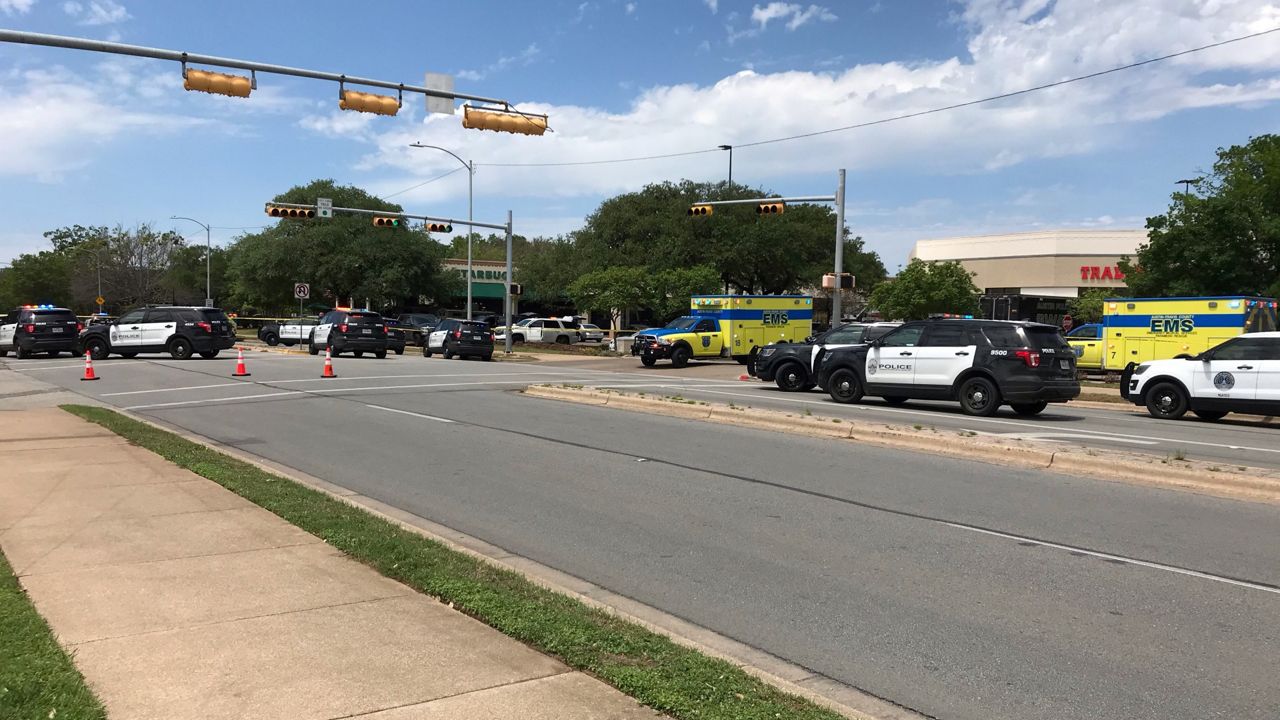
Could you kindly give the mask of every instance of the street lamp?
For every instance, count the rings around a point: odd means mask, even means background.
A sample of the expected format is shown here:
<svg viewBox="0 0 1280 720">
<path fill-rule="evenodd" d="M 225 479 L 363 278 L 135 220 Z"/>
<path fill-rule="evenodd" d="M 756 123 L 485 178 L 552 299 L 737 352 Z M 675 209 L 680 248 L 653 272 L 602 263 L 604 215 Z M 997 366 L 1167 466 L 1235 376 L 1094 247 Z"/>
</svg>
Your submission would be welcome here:
<svg viewBox="0 0 1280 720">
<path fill-rule="evenodd" d="M 733 145 L 722 144 L 718 146 L 720 150 L 727 150 L 729 155 L 728 176 L 728 183 L 731 187 L 732 183 Z"/>
<path fill-rule="evenodd" d="M 409 147 L 435 149 L 445 152 L 459 161 L 469 174 L 468 192 L 469 196 L 468 207 L 467 263 L 466 278 L 467 295 L 466 300 L 466 316 L 468 320 L 472 320 L 472 307 L 473 303 L 472 292 L 473 260 L 472 246 L 473 224 L 473 205 L 474 195 L 473 190 L 474 168 L 474 162 L 465 161 L 459 156 L 446 148 L 420 143 L 413 143 Z"/>
<path fill-rule="evenodd" d="M 1190 186 L 1193 184 L 1198 184 L 1200 181 L 1199 177 L 1195 179 L 1183 179 L 1179 180 L 1174 184 L 1183 184 L 1185 194 L 1190 195 Z"/>
<path fill-rule="evenodd" d="M 180 216 L 171 216 L 170 219 L 190 221 L 199 225 L 206 230 L 206 289 L 205 306 L 212 307 L 213 303 L 211 288 L 211 230 L 210 226 L 192 218 Z"/>
</svg>

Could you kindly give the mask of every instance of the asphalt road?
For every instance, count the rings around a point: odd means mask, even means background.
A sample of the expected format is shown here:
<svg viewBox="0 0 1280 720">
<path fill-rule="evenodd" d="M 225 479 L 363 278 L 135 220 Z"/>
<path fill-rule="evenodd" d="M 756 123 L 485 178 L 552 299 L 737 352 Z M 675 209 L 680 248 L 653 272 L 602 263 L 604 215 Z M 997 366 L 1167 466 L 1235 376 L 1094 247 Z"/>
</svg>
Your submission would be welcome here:
<svg viewBox="0 0 1280 720">
<path fill-rule="evenodd" d="M 731 400 L 744 393 L 752 404 L 815 402 L 814 412 L 875 413 L 984 430 L 971 418 L 925 408 L 842 407 L 813 398 L 794 398 L 698 371 L 671 381 L 672 371 L 611 373 L 576 363 L 512 364 L 398 358 L 337 360 L 338 380 L 320 380 L 317 358 L 251 354 L 249 379 L 229 378 L 233 360 L 95 362 L 103 381 L 81 384 L 76 361 L 6 361 L 25 373 L 281 462 L 606 587 L 930 716 L 949 719 L 1276 718 L 1280 704 L 1280 507 L 954 460 L 928 455 L 526 398 L 508 391 L 529 382 L 672 385 L 682 395 Z M 1239 432 L 1258 436 L 1255 451 L 1232 451 L 1224 442 L 1193 451 L 1241 458 L 1277 444 L 1272 427 L 1144 422 L 1121 413 L 1065 409 L 1029 423 L 1034 427 L 1068 427 L 1210 443 Z M 991 425 L 995 432 L 1028 431 Z"/>
</svg>

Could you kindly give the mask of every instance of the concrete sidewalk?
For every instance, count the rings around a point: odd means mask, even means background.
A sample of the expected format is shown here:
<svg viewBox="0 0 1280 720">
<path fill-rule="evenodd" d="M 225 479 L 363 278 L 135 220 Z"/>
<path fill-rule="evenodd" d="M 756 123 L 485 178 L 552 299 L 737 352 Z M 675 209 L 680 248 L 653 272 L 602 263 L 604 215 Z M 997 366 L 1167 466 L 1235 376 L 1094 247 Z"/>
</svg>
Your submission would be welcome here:
<svg viewBox="0 0 1280 720">
<path fill-rule="evenodd" d="M 0 475 L 0 547 L 37 607 L 114 718 L 366 718 L 385 720 L 468 718 L 653 718 L 656 714 L 608 686 L 345 557 L 318 539 L 217 485 L 180 468 L 98 426 L 54 408 L 0 411 L 0 443 L 5 469 Z"/>
</svg>

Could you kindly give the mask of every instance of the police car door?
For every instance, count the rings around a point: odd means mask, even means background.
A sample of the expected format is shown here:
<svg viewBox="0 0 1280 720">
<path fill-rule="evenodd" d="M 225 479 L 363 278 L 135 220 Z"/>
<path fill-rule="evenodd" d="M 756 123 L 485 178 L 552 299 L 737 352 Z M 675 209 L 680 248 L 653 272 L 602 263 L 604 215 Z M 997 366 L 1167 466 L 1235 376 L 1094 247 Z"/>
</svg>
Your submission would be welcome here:
<svg viewBox="0 0 1280 720">
<path fill-rule="evenodd" d="M 140 344 L 147 347 L 162 347 L 166 345 L 170 337 L 175 333 L 176 318 L 174 310 L 162 308 L 154 308 L 146 311 L 146 315 L 143 323 Z"/>
<path fill-rule="evenodd" d="M 336 317 L 342 314 L 336 311 L 330 311 L 320 318 L 314 330 L 313 340 L 314 344 L 319 346 L 327 343 L 330 330 L 331 330 Z"/>
<path fill-rule="evenodd" d="M 1257 338 L 1262 344 L 1260 355 L 1260 359 L 1251 363 L 1257 365 L 1258 377 L 1256 399 L 1261 402 L 1265 402 L 1280 406 L 1280 337 L 1268 337 L 1266 338 Z"/>
<path fill-rule="evenodd" d="M 1251 401 L 1256 399 L 1262 362 L 1259 358 L 1265 353 L 1262 338 L 1250 338 L 1246 336 L 1226 342 L 1209 351 L 1202 360 L 1192 360 L 1186 361 L 1194 364 L 1192 380 L 1192 393 L 1194 397 L 1236 401 Z"/>
<path fill-rule="evenodd" d="M 973 365 L 977 347 L 971 340 L 969 329 L 960 323 L 940 322 L 928 327 L 920 346 L 916 348 L 914 357 L 916 364 L 914 383 L 917 387 L 922 386 L 949 387 L 960 373 Z"/>
<path fill-rule="evenodd" d="M 812 346 L 810 358 L 810 373 L 816 372 L 820 358 L 828 351 L 860 343 L 867 328 L 863 326 L 848 326 L 837 328 L 829 332 Z"/>
<path fill-rule="evenodd" d="M 15 310 L 10 312 L 2 318 L 0 318 L 0 347 L 4 347 L 12 345 L 16 332 L 18 316 L 18 311 Z"/>
<path fill-rule="evenodd" d="M 296 341 L 302 338 L 302 318 L 293 318 L 282 323 L 279 327 L 279 338 L 282 340 L 289 340 Z"/>
<path fill-rule="evenodd" d="M 433 331 L 429 334 L 427 342 L 428 348 L 433 350 L 443 348 L 445 339 L 456 323 L 454 320 L 447 319 L 440 322 Z"/>
<path fill-rule="evenodd" d="M 868 352 L 866 358 L 865 377 L 867 385 L 887 386 L 910 386 L 914 382 L 916 366 L 915 358 L 924 328 L 924 325 L 905 325 L 900 328 L 882 337 Z"/>
<path fill-rule="evenodd" d="M 145 318 L 145 310 L 140 309 L 129 312 L 122 316 L 109 327 L 109 338 L 112 348 L 120 348 L 124 349 L 137 348 L 142 345 L 143 333 L 143 322 Z"/>
</svg>

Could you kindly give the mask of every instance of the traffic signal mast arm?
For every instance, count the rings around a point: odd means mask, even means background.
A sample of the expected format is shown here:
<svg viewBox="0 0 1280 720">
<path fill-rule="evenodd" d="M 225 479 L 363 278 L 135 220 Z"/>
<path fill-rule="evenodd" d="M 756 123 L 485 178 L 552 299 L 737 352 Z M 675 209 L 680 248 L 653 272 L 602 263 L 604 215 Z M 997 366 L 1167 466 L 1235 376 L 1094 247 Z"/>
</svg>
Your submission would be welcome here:
<svg viewBox="0 0 1280 720">
<path fill-rule="evenodd" d="M 420 220 L 425 222 L 444 223 L 450 225 L 469 225 L 499 230 L 508 230 L 508 224 L 498 224 L 467 220 L 457 220 L 449 218 L 376 210 L 337 207 L 333 207 L 332 211 L 372 216 L 391 217 L 405 219 Z M 309 209 L 315 210 L 317 206 L 313 204 L 279 203 L 266 203 L 267 208 L 272 206 L 286 208 Z"/>
<path fill-rule="evenodd" d="M 836 202 L 836 196 L 810 196 L 788 197 L 768 197 L 749 199 L 742 199 L 715 201 L 698 201 L 692 204 L 696 206 L 711 206 L 745 204 L 752 204 L 757 205 L 761 204 L 778 203 L 832 202 Z"/>
</svg>

